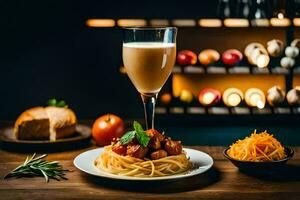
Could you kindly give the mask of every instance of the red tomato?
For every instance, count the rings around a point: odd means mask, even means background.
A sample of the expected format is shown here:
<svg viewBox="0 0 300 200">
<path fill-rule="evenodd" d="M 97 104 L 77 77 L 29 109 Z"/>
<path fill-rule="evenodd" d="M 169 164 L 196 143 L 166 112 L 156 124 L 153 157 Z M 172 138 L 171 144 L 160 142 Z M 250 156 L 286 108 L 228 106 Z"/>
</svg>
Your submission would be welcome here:
<svg viewBox="0 0 300 200">
<path fill-rule="evenodd" d="M 115 115 L 111 114 L 107 114 L 100 117 L 94 122 L 92 129 L 92 135 L 96 144 L 101 146 L 110 145 L 113 140 L 113 138 L 120 138 L 125 132 L 125 126 L 123 120 L 119 117 Z"/>
</svg>

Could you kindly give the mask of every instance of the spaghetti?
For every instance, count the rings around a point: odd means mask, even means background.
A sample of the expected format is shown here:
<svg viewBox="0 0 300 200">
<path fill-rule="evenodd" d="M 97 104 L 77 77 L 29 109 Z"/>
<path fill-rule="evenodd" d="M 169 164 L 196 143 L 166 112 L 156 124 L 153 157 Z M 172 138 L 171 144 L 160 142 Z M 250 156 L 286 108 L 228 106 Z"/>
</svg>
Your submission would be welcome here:
<svg viewBox="0 0 300 200">
<path fill-rule="evenodd" d="M 270 161 L 274 161 L 284 159 L 286 156 L 285 150 L 284 148 L 278 140 L 271 135 L 265 131 L 258 134 L 257 134 L 255 129 L 254 133 L 252 133 L 250 137 L 246 137 L 246 138 L 242 140 L 238 140 L 237 142 L 230 146 L 229 150 L 227 152 L 229 156 L 233 158 L 238 160 L 258 162 Z"/>
<path fill-rule="evenodd" d="M 169 156 L 155 160 L 145 159 L 141 159 L 133 157 L 126 155 L 127 156 L 120 155 L 116 153 L 112 150 L 112 145 L 105 147 L 103 153 L 98 156 L 94 163 L 96 167 L 105 171 L 112 174 L 128 176 L 141 177 L 150 177 L 165 176 L 177 174 L 182 173 L 190 169 L 192 165 L 184 152 L 178 155 Z"/>
</svg>

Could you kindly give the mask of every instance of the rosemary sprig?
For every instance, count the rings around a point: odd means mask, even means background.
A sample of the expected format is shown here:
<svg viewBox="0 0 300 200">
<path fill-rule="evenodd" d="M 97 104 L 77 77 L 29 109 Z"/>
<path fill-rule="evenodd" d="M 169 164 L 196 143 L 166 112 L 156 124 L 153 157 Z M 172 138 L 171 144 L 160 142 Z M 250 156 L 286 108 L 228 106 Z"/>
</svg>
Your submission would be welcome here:
<svg viewBox="0 0 300 200">
<path fill-rule="evenodd" d="M 13 177 L 21 178 L 22 177 L 35 177 L 39 176 L 45 178 L 46 182 L 49 182 L 49 179 L 54 179 L 58 181 L 62 179 L 68 180 L 65 176 L 65 172 L 70 170 L 68 170 L 64 169 L 58 161 L 55 161 L 49 162 L 43 159 L 48 155 L 46 154 L 36 157 L 36 153 L 34 153 L 31 157 L 27 157 L 23 164 L 20 165 L 16 168 L 7 174 L 4 178 L 5 179 Z"/>
</svg>

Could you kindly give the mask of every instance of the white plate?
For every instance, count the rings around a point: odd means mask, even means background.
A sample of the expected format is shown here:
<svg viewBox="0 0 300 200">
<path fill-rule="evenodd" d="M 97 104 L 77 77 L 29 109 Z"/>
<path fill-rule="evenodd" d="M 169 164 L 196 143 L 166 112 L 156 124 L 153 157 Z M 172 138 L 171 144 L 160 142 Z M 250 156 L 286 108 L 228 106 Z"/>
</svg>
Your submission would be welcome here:
<svg viewBox="0 0 300 200">
<path fill-rule="evenodd" d="M 207 154 L 201 151 L 196 150 L 192 149 L 184 148 L 184 150 L 190 158 L 190 160 L 196 167 L 184 173 L 180 174 L 173 175 L 160 177 L 145 177 L 147 178 L 136 177 L 124 176 L 111 174 L 99 169 L 94 166 L 94 161 L 99 154 L 103 152 L 104 148 L 99 148 L 87 151 L 77 156 L 74 160 L 74 164 L 78 169 L 91 175 L 108 178 L 114 179 L 125 180 L 140 180 L 144 181 L 155 180 L 166 180 L 182 178 L 193 176 L 203 173 L 212 167 L 213 163 L 213 159 Z"/>
</svg>

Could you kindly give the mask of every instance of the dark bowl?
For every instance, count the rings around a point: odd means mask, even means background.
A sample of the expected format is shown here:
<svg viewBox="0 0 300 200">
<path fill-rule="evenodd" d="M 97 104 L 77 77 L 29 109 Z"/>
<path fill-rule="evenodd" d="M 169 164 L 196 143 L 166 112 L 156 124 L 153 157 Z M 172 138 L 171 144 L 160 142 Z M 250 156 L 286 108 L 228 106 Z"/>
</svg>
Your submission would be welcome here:
<svg viewBox="0 0 300 200">
<path fill-rule="evenodd" d="M 247 173 L 254 173 L 252 174 L 259 173 L 271 173 L 275 171 L 277 171 L 285 167 L 286 162 L 292 158 L 294 154 L 294 152 L 291 148 L 287 147 L 285 147 L 284 146 L 287 157 L 281 160 L 271 161 L 262 162 L 244 161 L 238 160 L 231 157 L 227 154 L 227 152 L 230 147 L 228 147 L 223 151 L 223 155 L 229 160 L 237 167 L 238 167 L 240 171 Z"/>
</svg>

